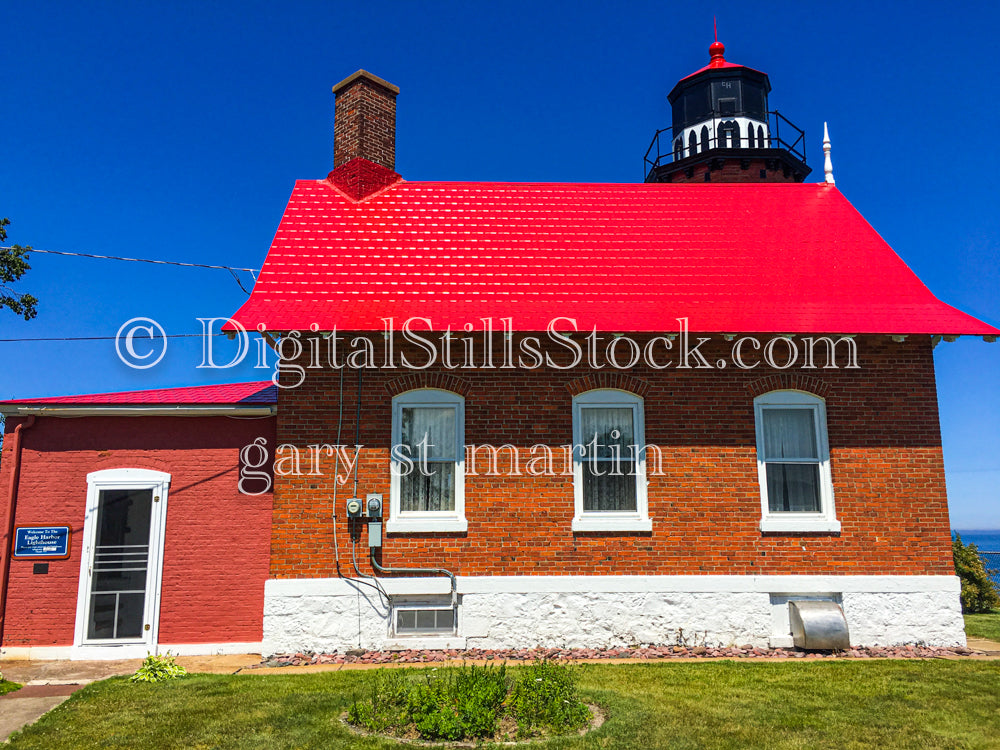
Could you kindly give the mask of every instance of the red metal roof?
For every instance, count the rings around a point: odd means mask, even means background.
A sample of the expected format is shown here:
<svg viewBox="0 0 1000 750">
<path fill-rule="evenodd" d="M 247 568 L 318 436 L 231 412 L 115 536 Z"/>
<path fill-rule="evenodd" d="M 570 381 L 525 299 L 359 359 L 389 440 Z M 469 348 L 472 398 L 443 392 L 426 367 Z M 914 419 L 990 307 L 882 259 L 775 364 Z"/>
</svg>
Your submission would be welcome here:
<svg viewBox="0 0 1000 750">
<path fill-rule="evenodd" d="M 266 405 L 275 404 L 277 400 L 277 388 L 269 380 L 260 382 L 240 383 L 134 391 L 4 401 L 0 404 L 25 405 L 213 405 Z"/>
<path fill-rule="evenodd" d="M 718 69 L 745 68 L 766 76 L 763 72 L 739 64 L 727 62 L 724 58 L 725 46 L 716 40 L 709 48 L 710 54 L 710 63 L 704 67 L 685 77 L 681 81 L 686 80 L 706 71 L 712 69 Z"/>
<path fill-rule="evenodd" d="M 413 316 L 430 318 L 436 331 L 471 323 L 479 330 L 481 317 L 512 318 L 515 331 L 542 330 L 557 316 L 576 318 L 580 330 L 674 332 L 678 317 L 688 317 L 691 331 L 712 332 L 997 334 L 998 330 L 938 300 L 835 187 L 825 184 L 571 184 L 399 182 L 358 203 L 323 179 L 297 182 L 252 295 L 233 317 L 250 330 L 263 323 L 271 331 L 309 329 L 351 331 L 382 330 L 384 317 L 394 317 L 397 330 L 402 321 Z"/>
<path fill-rule="evenodd" d="M 710 69 L 720 69 L 743 68 L 747 67 L 740 64 L 724 61 L 718 64 L 709 64 L 681 79 L 682 80 L 686 80 Z"/>
</svg>

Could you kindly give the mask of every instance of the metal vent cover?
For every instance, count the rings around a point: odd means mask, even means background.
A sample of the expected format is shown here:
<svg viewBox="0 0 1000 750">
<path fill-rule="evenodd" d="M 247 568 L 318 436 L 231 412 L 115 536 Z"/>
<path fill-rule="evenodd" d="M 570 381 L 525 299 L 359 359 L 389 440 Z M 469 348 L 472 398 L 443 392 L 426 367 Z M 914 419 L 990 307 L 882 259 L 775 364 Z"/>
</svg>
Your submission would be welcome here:
<svg viewBox="0 0 1000 750">
<path fill-rule="evenodd" d="M 789 613 L 793 642 L 796 648 L 808 650 L 836 650 L 849 648 L 849 634 L 848 625 L 841 606 L 834 601 L 813 601 L 802 600 L 789 602 Z"/>
</svg>

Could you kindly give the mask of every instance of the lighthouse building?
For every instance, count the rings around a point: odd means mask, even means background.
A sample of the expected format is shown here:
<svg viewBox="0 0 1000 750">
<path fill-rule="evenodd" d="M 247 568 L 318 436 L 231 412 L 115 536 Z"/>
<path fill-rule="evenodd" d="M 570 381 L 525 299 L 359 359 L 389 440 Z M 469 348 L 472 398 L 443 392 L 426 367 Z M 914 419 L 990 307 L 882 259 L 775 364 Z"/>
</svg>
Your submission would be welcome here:
<svg viewBox="0 0 1000 750">
<path fill-rule="evenodd" d="M 938 300 L 834 185 L 829 160 L 821 182 L 806 183 L 805 133 L 771 107 L 768 75 L 727 61 L 715 42 L 708 66 L 680 80 L 668 95 L 673 124 L 656 133 L 635 183 L 428 182 L 395 172 L 396 86 L 363 70 L 334 86 L 333 171 L 296 181 L 251 296 L 232 316 L 247 331 L 261 331 L 283 357 L 274 382 L 3 402 L 6 430 L 0 467 L 1 646 L 4 656 L 112 658 L 168 649 L 183 653 L 630 646 L 642 644 L 798 646 L 965 645 L 953 560 L 932 350 L 944 336 L 995 337 L 1000 331 Z M 426 461 L 403 466 L 422 441 L 434 447 Z M 834 640 L 815 641 L 819 621 L 831 624 Z M 328 356 L 335 340 L 352 356 Z"/>
</svg>

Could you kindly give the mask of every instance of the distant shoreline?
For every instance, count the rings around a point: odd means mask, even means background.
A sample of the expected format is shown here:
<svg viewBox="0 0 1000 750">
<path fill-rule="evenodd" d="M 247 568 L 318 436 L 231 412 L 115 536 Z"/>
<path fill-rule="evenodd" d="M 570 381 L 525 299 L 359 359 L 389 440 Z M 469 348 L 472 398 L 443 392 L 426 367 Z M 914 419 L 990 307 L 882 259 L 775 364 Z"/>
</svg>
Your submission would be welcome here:
<svg viewBox="0 0 1000 750">
<path fill-rule="evenodd" d="M 953 528 L 951 530 L 953 534 L 958 533 L 964 533 L 988 535 L 1000 535 L 1000 529 L 961 529 Z"/>
</svg>

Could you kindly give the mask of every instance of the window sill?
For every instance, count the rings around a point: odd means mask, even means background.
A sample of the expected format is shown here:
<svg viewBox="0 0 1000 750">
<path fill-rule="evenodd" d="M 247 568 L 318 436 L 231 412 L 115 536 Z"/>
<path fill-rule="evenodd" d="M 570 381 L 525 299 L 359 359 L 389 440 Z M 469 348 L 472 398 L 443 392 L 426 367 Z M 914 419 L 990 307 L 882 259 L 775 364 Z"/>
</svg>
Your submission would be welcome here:
<svg viewBox="0 0 1000 750">
<path fill-rule="evenodd" d="M 612 518 L 589 517 L 575 517 L 572 522 L 572 532 L 650 532 L 652 528 L 652 519 L 635 517 L 625 518 Z"/>
<path fill-rule="evenodd" d="M 439 635 L 427 634 L 410 636 L 394 635 L 390 636 L 382 645 L 382 649 L 388 651 L 419 650 L 443 650 L 454 649 L 461 650 L 467 648 L 465 637 L 454 635 Z"/>
<path fill-rule="evenodd" d="M 468 527 L 466 518 L 451 517 L 449 518 L 390 518 L 385 521 L 385 533 L 462 533 L 467 531 Z"/>
<path fill-rule="evenodd" d="M 841 532 L 841 524 L 837 519 L 815 518 L 789 518 L 765 517 L 760 520 L 760 532 L 793 532 L 813 533 L 818 532 L 837 533 Z"/>
</svg>

